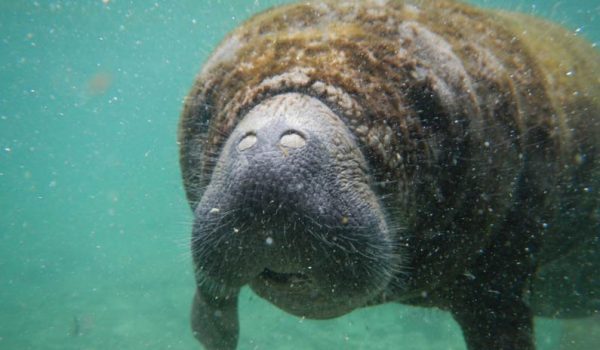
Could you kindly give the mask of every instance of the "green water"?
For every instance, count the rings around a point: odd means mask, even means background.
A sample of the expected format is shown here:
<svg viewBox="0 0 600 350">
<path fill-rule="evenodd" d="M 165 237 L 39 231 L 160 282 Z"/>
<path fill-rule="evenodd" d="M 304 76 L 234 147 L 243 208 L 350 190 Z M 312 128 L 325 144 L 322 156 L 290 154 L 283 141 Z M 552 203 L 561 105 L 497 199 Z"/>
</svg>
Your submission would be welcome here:
<svg viewBox="0 0 600 350">
<path fill-rule="evenodd" d="M 175 130 L 182 101 L 203 61 L 224 35 L 251 14 L 282 1 L 108 1 L 0 1 L 0 349 L 199 349 L 189 330 L 188 315 L 194 284 L 188 246 L 191 219 L 180 181 Z M 447 314 L 431 309 L 419 309 L 393 304 L 361 310 L 331 321 L 302 320 L 285 314 L 246 290 L 241 297 L 241 349 L 465 349 L 459 328 Z M 600 5 L 598 1 L 489 1 L 482 3 L 547 16 L 570 27 L 594 42 L 600 42 Z M 560 321 L 540 320 L 537 338 L 541 349 L 585 349 L 585 338 L 565 340 L 566 326 Z"/>
</svg>

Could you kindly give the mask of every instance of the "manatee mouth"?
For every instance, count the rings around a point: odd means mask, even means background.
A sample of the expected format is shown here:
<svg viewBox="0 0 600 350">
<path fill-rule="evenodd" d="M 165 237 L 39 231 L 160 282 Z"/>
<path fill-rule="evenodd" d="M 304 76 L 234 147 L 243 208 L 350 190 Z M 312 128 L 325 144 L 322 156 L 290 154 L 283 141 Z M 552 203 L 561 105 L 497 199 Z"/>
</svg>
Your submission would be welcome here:
<svg viewBox="0 0 600 350">
<path fill-rule="evenodd" d="M 294 273 L 287 273 L 277 272 L 267 268 L 266 267 L 259 275 L 261 279 L 272 284 L 281 285 L 285 285 L 305 283 L 309 280 L 308 276 L 302 273 L 292 272 Z"/>
</svg>

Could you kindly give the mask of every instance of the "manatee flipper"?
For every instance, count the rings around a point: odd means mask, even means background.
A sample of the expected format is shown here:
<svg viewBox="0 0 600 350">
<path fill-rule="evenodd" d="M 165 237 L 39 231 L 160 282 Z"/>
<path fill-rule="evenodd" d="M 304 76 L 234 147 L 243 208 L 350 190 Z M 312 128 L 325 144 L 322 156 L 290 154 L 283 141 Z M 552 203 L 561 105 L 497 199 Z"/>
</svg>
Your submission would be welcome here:
<svg viewBox="0 0 600 350">
<path fill-rule="evenodd" d="M 481 296 L 473 298 L 462 304 L 460 309 L 452 310 L 453 317 L 461 327 L 468 350 L 488 349 L 517 350 L 531 350 L 535 349 L 533 342 L 533 317 L 530 308 L 518 299 L 502 300 L 499 296 L 484 290 Z"/>
<path fill-rule="evenodd" d="M 239 335 L 238 304 L 238 294 L 232 295 L 225 297 L 216 297 L 209 295 L 198 288 L 194 296 L 193 301 L 191 315 L 191 324 L 194 335 L 204 346 L 207 350 L 217 349 L 221 350 L 236 349 Z"/>
<path fill-rule="evenodd" d="M 525 211 L 527 207 L 536 207 L 536 197 L 528 193 L 520 201 L 521 205 L 517 206 L 506 219 L 511 228 L 500 233 L 497 240 L 480 253 L 477 265 L 470 270 L 469 274 L 461 276 L 455 280 L 450 292 L 450 312 L 461 328 L 468 349 L 513 350 L 535 350 L 533 324 L 534 313 L 529 302 L 521 295 L 529 286 L 531 276 L 535 274 L 537 266 L 529 251 L 508 252 L 504 243 L 511 237 L 514 245 L 534 247 L 531 235 L 517 234 L 517 232 L 530 232 L 534 229 L 531 222 L 519 220 L 519 212 Z M 498 273 L 498 271 L 510 271 L 510 273 Z"/>
</svg>

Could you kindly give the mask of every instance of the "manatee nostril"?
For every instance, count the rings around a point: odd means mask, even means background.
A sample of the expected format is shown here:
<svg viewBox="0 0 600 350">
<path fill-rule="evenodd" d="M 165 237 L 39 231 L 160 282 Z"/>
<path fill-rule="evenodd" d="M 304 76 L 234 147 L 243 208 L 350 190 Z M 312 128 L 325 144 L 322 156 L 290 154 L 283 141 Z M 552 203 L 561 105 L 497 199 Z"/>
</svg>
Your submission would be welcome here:
<svg viewBox="0 0 600 350">
<path fill-rule="evenodd" d="M 253 133 L 248 133 L 242 138 L 238 144 L 237 149 L 240 151 L 244 151 L 252 147 L 256 144 L 257 140 L 257 136 Z"/>
<path fill-rule="evenodd" d="M 303 147 L 306 143 L 306 140 L 304 136 L 298 132 L 294 130 L 289 130 L 284 133 L 280 139 L 280 145 L 289 148 L 299 148 Z"/>
</svg>

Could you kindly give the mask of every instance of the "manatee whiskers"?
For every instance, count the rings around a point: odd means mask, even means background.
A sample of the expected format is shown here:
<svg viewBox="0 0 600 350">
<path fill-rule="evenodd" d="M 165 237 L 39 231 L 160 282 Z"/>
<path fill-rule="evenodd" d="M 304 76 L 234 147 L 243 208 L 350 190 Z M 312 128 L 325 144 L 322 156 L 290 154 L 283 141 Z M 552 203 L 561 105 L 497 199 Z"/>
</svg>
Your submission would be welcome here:
<svg viewBox="0 0 600 350">
<path fill-rule="evenodd" d="M 344 280 L 351 278 L 359 278 L 363 279 L 367 275 L 369 278 L 369 283 L 363 291 L 367 294 L 373 294 L 383 290 L 386 285 L 390 282 L 396 271 L 400 269 L 394 260 L 397 256 L 391 255 L 385 256 L 372 254 L 364 253 L 356 248 L 350 243 L 346 246 L 342 243 L 336 244 L 331 247 L 327 248 L 327 259 L 334 265 L 348 267 L 343 271 L 347 271 L 347 275 L 343 276 Z M 361 262 L 356 261 L 356 256 L 362 256 L 368 260 Z M 335 250 L 331 251 L 332 247 L 340 250 Z"/>
<path fill-rule="evenodd" d="M 400 265 L 402 257 L 401 251 L 402 245 L 398 242 L 391 241 L 386 242 L 386 247 L 391 248 L 381 251 L 381 244 L 377 244 L 365 238 L 370 238 L 370 232 L 365 227 L 359 226 L 320 226 L 316 229 L 305 228 L 307 232 L 317 239 L 317 243 L 324 244 L 322 247 L 324 253 L 328 253 L 331 249 L 337 249 L 344 254 L 346 262 L 352 260 L 351 256 L 361 256 L 366 259 L 365 266 L 369 269 L 375 269 L 387 278 L 378 278 L 379 281 L 385 281 L 392 275 L 399 273 L 403 270 Z M 342 228 L 353 232 L 353 236 L 362 231 L 364 236 L 363 238 L 350 236 L 338 231 Z M 388 269 L 382 269 L 382 262 L 389 264 Z M 372 275 L 379 276 L 378 274 L 372 272 Z M 357 245 L 366 245 L 366 246 L 357 247 Z M 333 235 L 332 232 L 340 232 Z"/>
<path fill-rule="evenodd" d="M 178 256 L 181 261 L 185 261 L 189 260 L 190 252 L 190 237 L 181 237 L 178 235 L 168 235 L 174 237 L 169 240 L 177 247 L 178 251 L 179 249 Z M 179 219 L 174 221 L 174 225 L 181 228 L 188 228 L 194 225 L 194 218 L 189 216 L 185 215 L 185 218 Z"/>
<path fill-rule="evenodd" d="M 219 212 L 219 215 L 214 218 L 205 219 L 201 224 L 203 229 L 192 236 L 191 244 L 192 248 L 192 254 L 195 255 L 204 256 L 204 253 L 212 247 L 217 246 L 229 238 L 230 234 L 222 234 L 219 230 L 225 227 L 231 227 L 235 230 L 243 230 L 243 224 L 239 228 L 235 227 L 240 219 L 235 216 L 237 209 L 232 209 L 224 212 Z M 216 212 L 217 208 L 213 208 Z"/>
</svg>

